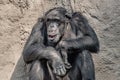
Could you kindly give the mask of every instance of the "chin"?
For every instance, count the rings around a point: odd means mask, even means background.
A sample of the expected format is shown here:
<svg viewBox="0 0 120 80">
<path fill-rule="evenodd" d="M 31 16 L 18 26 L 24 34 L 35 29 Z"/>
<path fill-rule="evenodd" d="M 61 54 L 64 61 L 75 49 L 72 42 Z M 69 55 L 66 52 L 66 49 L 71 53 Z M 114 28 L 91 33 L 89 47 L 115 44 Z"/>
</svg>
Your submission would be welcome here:
<svg viewBox="0 0 120 80">
<path fill-rule="evenodd" d="M 54 42 L 58 42 L 60 38 L 60 36 L 57 36 L 54 40 Z"/>
</svg>

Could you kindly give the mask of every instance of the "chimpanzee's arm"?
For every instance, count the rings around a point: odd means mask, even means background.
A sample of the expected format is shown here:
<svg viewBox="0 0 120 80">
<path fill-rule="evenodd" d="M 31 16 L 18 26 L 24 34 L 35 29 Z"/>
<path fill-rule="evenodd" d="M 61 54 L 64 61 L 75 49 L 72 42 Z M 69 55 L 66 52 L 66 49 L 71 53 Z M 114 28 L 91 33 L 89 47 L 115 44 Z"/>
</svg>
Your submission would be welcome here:
<svg viewBox="0 0 120 80">
<path fill-rule="evenodd" d="M 55 53 L 57 53 L 55 49 L 54 51 L 54 48 L 50 47 L 45 47 L 43 43 L 43 36 L 42 36 L 40 31 L 43 24 L 44 23 L 38 22 L 33 28 L 33 29 L 30 36 L 27 41 L 23 51 L 23 57 L 25 62 L 27 63 L 33 61 L 37 59 L 47 59 L 51 60 L 57 58 L 58 58 L 57 61 L 59 58 L 59 56 Z"/>
<path fill-rule="evenodd" d="M 94 31 L 90 28 L 89 29 L 89 34 L 85 34 L 84 37 L 80 38 L 82 37 L 79 38 L 79 37 L 75 39 L 65 40 L 64 41 L 64 46 L 68 49 L 77 49 L 84 50 L 88 50 L 92 52 L 96 52 L 99 51 L 99 43 L 96 35 Z"/>
<path fill-rule="evenodd" d="M 77 24 L 77 27 L 72 26 L 75 28 L 77 28 L 77 31 L 81 31 L 83 33 L 83 37 L 76 37 L 76 39 L 71 39 L 65 40 L 63 41 L 63 45 L 66 49 L 73 50 L 71 49 L 84 50 L 88 50 L 92 52 L 96 52 L 95 53 L 99 51 L 99 43 L 96 33 L 94 31 L 87 22 L 83 21 L 82 25 L 79 25 L 79 22 L 75 23 Z"/>
<path fill-rule="evenodd" d="M 47 59 L 49 62 L 50 66 L 52 66 L 53 72 L 55 74 L 59 76 L 62 76 L 66 74 L 66 70 L 63 62 L 60 56 L 56 50 L 52 47 L 45 47 L 45 45 L 43 43 L 43 36 L 41 35 L 42 31 L 41 28 L 43 24 L 42 22 L 38 22 L 33 29 L 29 38 L 28 39 L 23 51 L 23 57 L 25 62 L 28 63 L 32 61 L 43 59 Z"/>
</svg>

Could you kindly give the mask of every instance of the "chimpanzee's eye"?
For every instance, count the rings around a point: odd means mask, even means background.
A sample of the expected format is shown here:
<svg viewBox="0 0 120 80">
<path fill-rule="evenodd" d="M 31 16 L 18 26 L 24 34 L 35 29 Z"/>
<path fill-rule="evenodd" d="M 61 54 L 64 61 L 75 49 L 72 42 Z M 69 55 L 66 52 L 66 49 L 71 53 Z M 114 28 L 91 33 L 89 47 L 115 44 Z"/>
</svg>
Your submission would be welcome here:
<svg viewBox="0 0 120 80">
<path fill-rule="evenodd" d="M 46 25 L 49 25 L 50 23 L 50 21 L 48 21 L 47 20 Z"/>
<path fill-rule="evenodd" d="M 46 20 L 47 22 L 51 21 L 49 18 Z"/>
</svg>

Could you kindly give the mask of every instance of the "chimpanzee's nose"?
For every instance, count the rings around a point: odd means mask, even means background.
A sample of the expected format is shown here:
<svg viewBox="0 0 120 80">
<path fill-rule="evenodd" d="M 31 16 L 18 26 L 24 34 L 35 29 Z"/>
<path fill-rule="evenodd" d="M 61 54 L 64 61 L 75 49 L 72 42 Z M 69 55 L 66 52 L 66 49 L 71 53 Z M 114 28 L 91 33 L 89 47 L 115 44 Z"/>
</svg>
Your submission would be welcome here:
<svg viewBox="0 0 120 80">
<path fill-rule="evenodd" d="M 54 30 L 49 30 L 49 32 L 54 32 Z"/>
<path fill-rule="evenodd" d="M 50 28 L 54 28 L 54 25 L 51 25 Z"/>
</svg>

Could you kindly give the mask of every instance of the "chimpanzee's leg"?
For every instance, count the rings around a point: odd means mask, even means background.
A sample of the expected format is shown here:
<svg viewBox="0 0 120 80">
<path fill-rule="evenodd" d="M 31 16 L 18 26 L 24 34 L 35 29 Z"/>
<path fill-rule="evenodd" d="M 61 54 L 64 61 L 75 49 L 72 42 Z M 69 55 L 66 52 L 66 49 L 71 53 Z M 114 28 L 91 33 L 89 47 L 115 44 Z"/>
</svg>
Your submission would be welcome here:
<svg viewBox="0 0 120 80">
<path fill-rule="evenodd" d="M 44 62 L 37 60 L 33 62 L 32 62 L 30 66 L 30 68 L 28 72 L 28 74 L 29 80 L 51 80 L 49 77 L 50 77 L 47 66 L 45 63 L 46 62 Z M 48 79 L 46 79 L 46 78 L 47 78 Z"/>
<path fill-rule="evenodd" d="M 85 49 L 82 53 L 81 58 L 82 59 L 81 62 L 82 60 L 81 68 L 82 80 L 95 80 L 95 75 L 94 64 L 92 58 L 92 56 L 90 52 L 86 50 Z"/>
<path fill-rule="evenodd" d="M 95 80 L 95 75 L 94 66 L 91 54 L 89 51 L 86 50 L 81 53 L 79 53 L 79 56 L 78 54 L 73 64 L 72 63 L 72 67 L 68 74 L 70 79 L 71 80 Z"/>
<path fill-rule="evenodd" d="M 41 65 L 40 61 L 36 60 L 37 61 L 32 62 L 30 66 L 30 68 L 28 74 L 29 80 L 43 80 L 44 78 L 44 73 L 42 63 Z"/>
<path fill-rule="evenodd" d="M 72 67 L 68 73 L 68 75 L 70 79 L 71 80 L 82 80 L 81 69 L 81 60 L 82 62 L 81 58 L 81 53 L 79 53 L 80 55 L 75 56 L 75 55 L 70 56 L 69 59 L 70 63 L 72 66 Z M 71 60 L 73 61 L 70 61 Z"/>
</svg>

